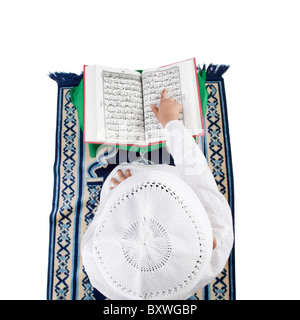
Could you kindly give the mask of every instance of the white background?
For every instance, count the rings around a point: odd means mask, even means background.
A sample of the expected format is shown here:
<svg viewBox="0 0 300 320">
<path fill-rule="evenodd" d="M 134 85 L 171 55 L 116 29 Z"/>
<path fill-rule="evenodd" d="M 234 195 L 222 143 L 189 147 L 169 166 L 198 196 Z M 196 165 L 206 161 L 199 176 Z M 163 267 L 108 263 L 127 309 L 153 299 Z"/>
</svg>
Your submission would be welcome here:
<svg viewBox="0 0 300 320">
<path fill-rule="evenodd" d="M 300 299 L 299 284 L 299 224 L 300 220 L 299 197 L 300 166 L 299 147 L 299 91 L 300 87 L 299 78 L 299 1 L 194 1 L 188 0 L 176 1 L 90 1 L 35 1 L 2 1 L 0 6 L 1 58 L 0 78 L 1 84 L 1 171 L 0 242 L 1 248 L 0 279 L 0 299 L 46 299 L 49 229 L 49 217 L 52 207 L 55 143 L 57 84 L 46 75 L 50 72 L 59 71 L 81 73 L 83 64 L 95 64 L 132 69 L 156 67 L 194 57 L 198 63 L 231 64 L 230 68 L 224 76 L 226 88 L 235 186 L 236 256 L 236 277 L 237 299 Z"/>
</svg>

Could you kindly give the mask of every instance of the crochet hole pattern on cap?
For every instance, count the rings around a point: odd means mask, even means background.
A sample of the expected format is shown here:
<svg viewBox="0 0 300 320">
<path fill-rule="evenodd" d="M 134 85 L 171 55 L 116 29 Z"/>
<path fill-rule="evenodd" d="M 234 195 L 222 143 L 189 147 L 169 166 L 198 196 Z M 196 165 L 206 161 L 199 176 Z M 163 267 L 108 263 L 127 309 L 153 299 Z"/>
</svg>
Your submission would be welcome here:
<svg viewBox="0 0 300 320">
<path fill-rule="evenodd" d="M 154 271 L 163 266 L 167 261 L 169 259 L 172 248 L 169 236 L 164 227 L 157 221 L 152 219 L 148 219 L 144 217 L 142 220 L 138 220 L 133 223 L 123 237 L 122 250 L 127 261 L 137 269 L 142 272 L 149 272 Z"/>
<path fill-rule="evenodd" d="M 163 181 L 147 180 L 126 191 L 122 195 L 110 204 L 110 210 L 103 216 L 95 234 L 94 252 L 99 268 L 107 281 L 118 290 L 136 299 L 166 298 L 175 294 L 191 284 L 201 271 L 206 257 L 207 251 L 206 241 L 200 224 L 189 207 L 176 190 Z M 175 259 L 177 265 L 180 269 L 180 273 L 169 265 L 170 259 Z M 121 266 L 116 266 L 110 256 L 118 257 Z M 137 196 L 143 199 L 144 203 L 142 207 L 136 203 Z M 144 284 L 140 287 L 134 285 L 135 279 Z M 182 233 L 187 234 L 189 238 L 181 237 Z M 127 212 L 127 218 L 124 217 L 123 211 Z M 184 215 L 184 223 L 179 223 Z"/>
</svg>

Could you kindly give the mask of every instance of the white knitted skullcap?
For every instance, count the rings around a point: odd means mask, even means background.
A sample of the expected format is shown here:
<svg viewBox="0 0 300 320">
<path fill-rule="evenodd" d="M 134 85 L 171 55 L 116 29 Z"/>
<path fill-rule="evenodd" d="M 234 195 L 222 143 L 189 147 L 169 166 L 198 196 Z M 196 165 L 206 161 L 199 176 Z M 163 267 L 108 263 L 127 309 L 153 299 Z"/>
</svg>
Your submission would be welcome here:
<svg viewBox="0 0 300 320">
<path fill-rule="evenodd" d="M 213 238 L 211 226 L 205 210 L 200 201 L 191 188 L 184 183 L 180 178 L 170 173 L 160 172 L 142 172 L 128 178 L 113 190 L 103 207 L 93 234 L 93 246 L 92 251 L 95 267 L 93 271 L 89 273 L 89 268 L 85 268 L 94 287 L 110 299 L 187 299 L 197 291 L 203 273 L 210 260 L 213 246 Z"/>
</svg>

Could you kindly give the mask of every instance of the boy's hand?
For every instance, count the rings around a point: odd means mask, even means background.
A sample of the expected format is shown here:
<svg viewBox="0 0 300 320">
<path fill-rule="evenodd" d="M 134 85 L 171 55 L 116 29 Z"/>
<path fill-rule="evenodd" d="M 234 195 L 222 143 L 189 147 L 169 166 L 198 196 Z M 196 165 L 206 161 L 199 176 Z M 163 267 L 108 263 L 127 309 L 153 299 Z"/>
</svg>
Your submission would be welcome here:
<svg viewBox="0 0 300 320">
<path fill-rule="evenodd" d="M 121 172 L 123 171 L 119 169 L 118 171 L 117 169 L 118 178 L 119 176 L 120 181 L 116 180 L 115 178 L 111 178 L 111 181 L 114 185 L 116 187 L 123 181 L 127 178 L 131 176 L 131 173 L 129 169 L 128 168 L 125 172 L 125 176 L 123 172 Z M 110 187 L 110 190 L 114 189 L 114 187 Z"/>
<path fill-rule="evenodd" d="M 173 98 L 167 98 L 167 89 L 162 90 L 161 99 L 159 107 L 158 109 L 155 105 L 150 105 L 151 108 L 156 117 L 163 127 L 165 127 L 168 122 L 174 120 L 178 120 L 179 113 L 182 111 L 182 105 L 174 100 Z"/>
</svg>

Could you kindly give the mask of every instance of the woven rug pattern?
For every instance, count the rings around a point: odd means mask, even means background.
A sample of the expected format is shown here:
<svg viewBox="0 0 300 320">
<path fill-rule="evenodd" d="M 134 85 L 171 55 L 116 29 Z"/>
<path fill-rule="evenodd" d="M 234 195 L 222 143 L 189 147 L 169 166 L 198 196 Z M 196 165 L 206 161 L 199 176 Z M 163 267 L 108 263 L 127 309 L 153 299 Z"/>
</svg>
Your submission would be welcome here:
<svg viewBox="0 0 300 320">
<path fill-rule="evenodd" d="M 136 161 L 150 164 L 167 163 L 174 165 L 173 160 L 166 148 L 156 150 L 151 153 L 138 153 L 125 150 L 120 150 L 112 146 L 102 149 L 98 160 L 90 157 L 88 147 L 83 141 L 83 134 L 79 127 L 77 111 L 71 101 L 69 92 L 71 88 L 78 84 L 82 76 L 71 74 L 64 74 L 59 78 L 59 73 L 57 79 L 58 87 L 55 160 L 54 167 L 54 184 L 52 210 L 50 216 L 49 248 L 47 293 L 47 300 L 101 300 L 108 299 L 91 286 L 82 264 L 80 253 L 81 239 L 88 225 L 92 221 L 98 206 L 102 186 L 106 178 L 115 166 L 124 161 L 131 162 Z M 220 191 L 226 197 L 234 214 L 234 194 L 229 132 L 224 81 L 222 75 L 229 68 L 226 66 L 210 65 L 207 69 L 207 79 L 206 84 L 209 94 L 207 110 L 204 121 L 206 133 L 204 139 L 198 142 L 203 149 Z M 234 249 L 223 271 L 209 285 L 195 293 L 189 300 L 235 300 L 235 268 Z"/>
</svg>

